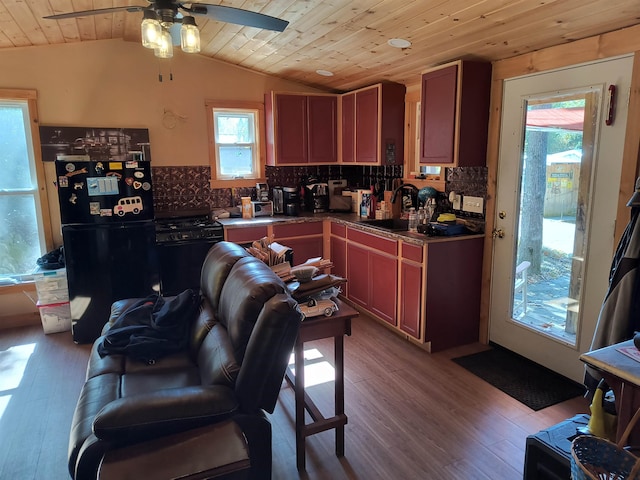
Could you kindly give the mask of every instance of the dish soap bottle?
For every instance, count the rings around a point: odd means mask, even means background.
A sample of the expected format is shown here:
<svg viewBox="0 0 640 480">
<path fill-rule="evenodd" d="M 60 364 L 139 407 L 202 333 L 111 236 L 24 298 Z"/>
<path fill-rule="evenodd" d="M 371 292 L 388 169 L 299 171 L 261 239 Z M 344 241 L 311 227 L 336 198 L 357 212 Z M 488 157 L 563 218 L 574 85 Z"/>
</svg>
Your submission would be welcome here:
<svg viewBox="0 0 640 480">
<path fill-rule="evenodd" d="M 416 212 L 414 207 L 411 207 L 409 212 L 408 221 L 408 231 L 411 232 L 417 232 L 417 227 L 418 221 Z"/>
</svg>

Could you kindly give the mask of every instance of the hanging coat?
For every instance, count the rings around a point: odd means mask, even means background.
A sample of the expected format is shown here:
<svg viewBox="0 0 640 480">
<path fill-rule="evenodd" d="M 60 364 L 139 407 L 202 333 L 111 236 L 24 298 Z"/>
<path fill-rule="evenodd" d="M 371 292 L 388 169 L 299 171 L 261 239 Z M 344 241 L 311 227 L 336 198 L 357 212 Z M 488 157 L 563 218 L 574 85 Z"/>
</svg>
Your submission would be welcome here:
<svg viewBox="0 0 640 480">
<path fill-rule="evenodd" d="M 590 349 L 591 351 L 631 339 L 636 331 L 640 330 L 640 275 L 638 270 L 640 265 L 640 228 L 636 228 L 640 207 L 633 202 L 630 220 L 616 250 L 612 264 L 609 281 L 609 288 L 602 305 Z M 585 384 L 591 393 L 595 391 L 602 374 L 587 365 L 585 376 Z"/>
</svg>

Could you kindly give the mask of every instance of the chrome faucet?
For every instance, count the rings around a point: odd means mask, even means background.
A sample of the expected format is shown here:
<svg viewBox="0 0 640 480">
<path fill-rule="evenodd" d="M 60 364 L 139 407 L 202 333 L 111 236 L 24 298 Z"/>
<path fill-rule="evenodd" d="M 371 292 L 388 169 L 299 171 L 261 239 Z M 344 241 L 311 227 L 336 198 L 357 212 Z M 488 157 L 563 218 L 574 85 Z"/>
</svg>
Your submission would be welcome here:
<svg viewBox="0 0 640 480">
<path fill-rule="evenodd" d="M 405 189 L 410 189 L 417 193 L 419 190 L 415 185 L 408 183 L 403 183 L 394 190 L 393 192 L 390 200 L 392 204 L 395 203 L 397 196 L 399 192 Z"/>
</svg>

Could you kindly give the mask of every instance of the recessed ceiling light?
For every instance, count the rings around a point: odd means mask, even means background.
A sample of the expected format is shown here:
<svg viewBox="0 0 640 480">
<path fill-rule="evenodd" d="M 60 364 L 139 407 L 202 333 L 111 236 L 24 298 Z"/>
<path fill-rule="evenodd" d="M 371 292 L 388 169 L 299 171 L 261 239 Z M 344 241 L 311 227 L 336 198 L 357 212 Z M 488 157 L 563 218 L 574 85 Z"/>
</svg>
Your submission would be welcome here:
<svg viewBox="0 0 640 480">
<path fill-rule="evenodd" d="M 405 39 L 399 38 L 393 38 L 387 41 L 388 45 L 389 45 L 396 48 L 407 48 L 411 46 L 411 42 Z"/>
<path fill-rule="evenodd" d="M 322 76 L 324 76 L 329 77 L 334 75 L 334 73 L 330 71 L 326 70 L 325 70 L 320 69 L 316 70 L 316 73 Z"/>
</svg>

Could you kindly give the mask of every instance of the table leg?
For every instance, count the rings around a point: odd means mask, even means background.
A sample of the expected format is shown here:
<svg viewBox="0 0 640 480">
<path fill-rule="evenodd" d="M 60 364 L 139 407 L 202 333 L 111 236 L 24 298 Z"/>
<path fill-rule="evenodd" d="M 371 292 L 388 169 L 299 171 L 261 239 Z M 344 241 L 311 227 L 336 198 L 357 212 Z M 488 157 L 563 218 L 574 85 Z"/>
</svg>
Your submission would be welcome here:
<svg viewBox="0 0 640 480">
<path fill-rule="evenodd" d="M 336 416 L 342 415 L 344 412 L 344 339 L 343 334 L 335 337 L 334 347 L 335 363 L 335 383 L 334 387 L 335 391 L 335 412 Z M 344 425 L 338 425 L 335 430 L 335 434 L 336 456 L 344 456 Z"/>
<path fill-rule="evenodd" d="M 296 436 L 296 451 L 297 467 L 300 471 L 305 469 L 305 439 L 304 435 L 305 419 L 304 392 L 304 353 L 303 342 L 298 340 L 295 345 L 294 349 L 295 363 L 295 414 L 296 418 L 295 422 Z"/>
</svg>

